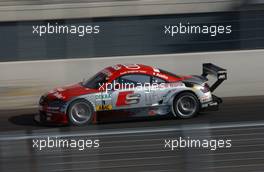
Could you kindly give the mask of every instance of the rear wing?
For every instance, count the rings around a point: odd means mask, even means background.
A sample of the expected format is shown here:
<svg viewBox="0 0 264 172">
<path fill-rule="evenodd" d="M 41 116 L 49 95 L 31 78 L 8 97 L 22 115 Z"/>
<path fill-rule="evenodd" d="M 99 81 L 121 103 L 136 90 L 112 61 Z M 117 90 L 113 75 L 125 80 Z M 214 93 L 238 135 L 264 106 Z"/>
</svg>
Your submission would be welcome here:
<svg viewBox="0 0 264 172">
<path fill-rule="evenodd" d="M 216 79 L 217 77 L 217 81 L 210 87 L 210 91 L 213 92 L 223 81 L 227 79 L 227 74 L 226 69 L 224 69 L 211 63 L 204 63 L 203 66 L 203 71 L 202 76 L 206 78 L 209 75 L 211 75 L 215 77 Z"/>
</svg>

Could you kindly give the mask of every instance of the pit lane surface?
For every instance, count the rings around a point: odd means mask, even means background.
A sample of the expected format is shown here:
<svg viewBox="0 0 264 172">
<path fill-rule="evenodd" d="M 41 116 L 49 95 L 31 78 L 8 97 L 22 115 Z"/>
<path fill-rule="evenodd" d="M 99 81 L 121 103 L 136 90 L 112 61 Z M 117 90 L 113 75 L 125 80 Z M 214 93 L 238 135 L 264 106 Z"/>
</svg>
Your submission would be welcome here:
<svg viewBox="0 0 264 172">
<path fill-rule="evenodd" d="M 186 120 L 174 120 L 166 119 L 150 121 L 146 120 L 117 123 L 111 123 L 95 125 L 84 127 L 39 127 L 33 123 L 31 117 L 35 113 L 36 109 L 31 109 L 15 111 L 2 111 L 0 119 L 0 171 L 211 171 L 215 172 L 220 171 L 263 171 L 264 167 L 264 119 L 263 115 L 264 109 L 264 96 L 257 97 L 248 97 L 226 98 L 219 112 L 206 112 L 195 118 Z M 79 139 L 100 139 L 100 147 L 88 149 L 81 151 L 75 148 L 57 148 L 45 149 L 41 151 L 32 147 L 32 139 L 48 136 L 63 136 L 64 138 Z M 232 148 L 219 148 L 214 151 L 207 149 L 197 148 L 185 149 L 187 148 L 171 150 L 165 147 L 164 139 L 177 139 L 180 137 L 186 138 L 211 139 L 232 139 Z"/>
</svg>

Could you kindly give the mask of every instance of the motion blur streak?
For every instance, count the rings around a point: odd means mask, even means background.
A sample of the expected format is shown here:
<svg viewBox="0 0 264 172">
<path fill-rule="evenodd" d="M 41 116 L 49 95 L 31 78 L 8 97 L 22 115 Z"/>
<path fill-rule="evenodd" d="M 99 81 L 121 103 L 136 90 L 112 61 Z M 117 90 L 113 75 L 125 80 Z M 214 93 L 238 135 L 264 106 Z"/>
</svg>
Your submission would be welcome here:
<svg viewBox="0 0 264 172">
<path fill-rule="evenodd" d="M 52 60 L 33 61 L 17 62 L 6 62 L 0 63 L 0 98 L 0 109 L 14 109 L 21 108 L 36 107 L 40 95 L 53 88 L 56 87 L 79 82 L 84 78 L 88 78 L 104 67 L 120 63 L 126 64 L 127 63 L 141 63 L 159 67 L 175 73 L 196 74 L 202 73 L 201 72 L 202 63 L 209 62 L 214 63 L 227 68 L 229 74 L 228 79 L 223 86 L 221 86 L 216 90 L 217 94 L 222 97 L 235 96 L 241 96 L 264 95 L 264 78 L 262 77 L 264 72 L 263 63 L 263 50 L 251 50 L 249 51 L 235 51 L 219 52 L 199 53 L 177 54 L 157 55 L 135 56 L 127 56 L 115 57 L 99 58 Z"/>
<path fill-rule="evenodd" d="M 62 134 L 62 133 L 55 130 L 50 130 L 49 132 L 45 133 L 41 133 L 37 135 L 31 134 L 21 133 L 14 135 L 10 135 L 2 134 L 0 137 L 0 141 L 17 140 L 29 139 L 40 138 L 44 138 L 48 137 L 52 138 L 61 137 L 80 137 L 101 136 L 105 136 L 120 135 L 141 134 L 153 133 L 168 132 L 179 132 L 183 130 L 189 130 L 187 131 L 196 130 L 203 130 L 220 129 L 237 128 L 250 127 L 254 126 L 255 127 L 264 127 L 264 120 L 262 121 L 251 122 L 237 123 L 236 122 L 224 123 L 215 124 L 212 126 L 203 125 L 197 124 L 188 124 L 181 126 L 182 125 L 175 127 L 164 127 L 156 128 L 152 127 L 142 128 L 135 128 L 123 129 L 121 130 L 123 131 L 110 129 L 106 131 L 100 131 L 100 130 L 84 132 L 76 132 L 72 131 L 65 134 Z"/>
<path fill-rule="evenodd" d="M 37 0 L 39 1 L 31 0 L 14 0 L 10 1 L 0 1 L 0 21 L 10 21 L 33 20 L 61 19 L 76 18 L 80 18 L 124 16 L 153 15 L 183 13 L 206 12 L 211 12 L 228 11 L 234 8 L 238 7 L 244 3 L 244 0 L 183 0 L 139 0 L 128 0 L 124 1 L 116 0 L 75 0 L 77 1 L 69 0 L 58 0 L 54 1 L 50 0 Z"/>
<path fill-rule="evenodd" d="M 0 50 L 0 172 L 18 172 L 30 171 L 34 172 L 61 171 L 98 171 L 102 172 L 135 171 L 163 172 L 167 171 L 188 172 L 218 172 L 222 171 L 243 172 L 264 171 L 264 122 L 263 114 L 264 110 L 263 45 L 263 2 L 255 0 L 131 0 L 124 1 L 116 0 L 58 0 L 54 1 L 48 0 L 0 0 L 0 37 L 2 41 Z M 191 74 L 201 73 L 201 64 L 207 62 L 215 63 L 228 69 L 228 81 L 216 91 L 225 100 L 218 112 L 203 112 L 196 118 L 185 120 L 174 120 L 167 118 L 142 120 L 133 120 L 129 122 L 100 124 L 81 127 L 56 127 L 38 125 L 33 120 L 33 116 L 39 111 L 36 107 L 40 94 L 54 87 L 79 81 L 90 76 L 106 66 L 118 63 L 143 63 L 163 68 L 172 72 Z M 101 36 L 82 39 L 63 35 L 59 38 L 56 34 L 43 39 L 32 35 L 32 25 L 39 24 L 44 24 L 57 18 L 60 24 L 91 24 L 99 23 L 104 29 Z M 191 37 L 182 36 L 177 39 L 169 39 L 164 37 L 162 29 L 164 25 L 176 24 L 181 21 L 188 20 L 193 24 L 225 24 L 232 25 L 232 35 L 209 39 L 205 36 Z M 33 148 L 32 138 L 43 138 L 47 136 L 55 136 L 71 139 L 100 139 L 100 148 L 83 150 L 63 148 L 46 149 L 42 151 Z M 177 149 L 173 151 L 164 148 L 164 139 L 176 139 L 180 137 L 185 138 L 189 137 L 199 139 L 232 139 L 232 147 L 213 151 L 206 149 Z M 244 50 L 242 51 L 226 51 L 228 50 Z"/>
<path fill-rule="evenodd" d="M 122 123 L 116 123 L 95 125 L 77 128 L 67 127 L 54 128 L 42 127 L 43 129 L 35 125 L 31 117 L 36 109 L 28 110 L 0 111 L 1 116 L 0 121 L 1 130 L 0 155 L 0 171 L 78 171 L 167 171 L 204 171 L 208 172 L 229 171 L 236 172 L 261 171 L 264 167 L 263 141 L 264 135 L 263 117 L 262 119 L 264 96 L 258 97 L 224 98 L 223 108 L 218 112 L 204 112 L 199 117 L 187 120 L 173 120 L 169 119 L 145 121 L 137 121 Z M 42 138 L 48 135 L 55 136 L 60 134 L 62 138 L 79 139 L 100 139 L 100 149 L 86 149 L 82 152 L 75 149 L 65 149 L 59 148 L 40 151 L 32 148 L 32 137 L 38 137 Z M 181 137 L 188 137 L 200 139 L 228 139 L 232 140 L 232 147 L 219 149 L 212 151 L 205 149 L 179 149 L 172 151 L 168 149 L 164 149 L 164 139 L 178 138 Z M 5 122 L 6 117 L 9 119 L 10 123 Z"/>
</svg>

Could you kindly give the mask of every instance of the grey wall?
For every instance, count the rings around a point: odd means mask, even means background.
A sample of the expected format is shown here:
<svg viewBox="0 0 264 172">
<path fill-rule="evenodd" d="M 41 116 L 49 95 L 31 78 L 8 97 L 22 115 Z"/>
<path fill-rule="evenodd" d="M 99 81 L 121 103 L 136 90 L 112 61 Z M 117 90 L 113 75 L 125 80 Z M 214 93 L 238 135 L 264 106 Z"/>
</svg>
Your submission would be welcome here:
<svg viewBox="0 0 264 172">
<path fill-rule="evenodd" d="M 264 57 L 264 50 L 252 50 L 250 51 L 230 51 L 222 52 L 200 53 L 175 54 L 163 55 L 128 56 L 100 58 L 73 59 L 63 60 L 50 60 L 38 61 L 16 62 L 4 62 L 0 63 L 0 108 L 21 108 L 33 106 L 36 106 L 39 96 L 50 89 L 55 87 L 78 82 L 84 78 L 88 78 L 104 67 L 119 63 L 141 63 L 156 66 L 180 74 L 201 74 L 202 70 L 202 63 L 211 62 L 227 69 L 228 71 L 228 80 L 223 83 L 216 91 L 217 95 L 226 97 L 235 96 L 264 95 Z"/>
</svg>

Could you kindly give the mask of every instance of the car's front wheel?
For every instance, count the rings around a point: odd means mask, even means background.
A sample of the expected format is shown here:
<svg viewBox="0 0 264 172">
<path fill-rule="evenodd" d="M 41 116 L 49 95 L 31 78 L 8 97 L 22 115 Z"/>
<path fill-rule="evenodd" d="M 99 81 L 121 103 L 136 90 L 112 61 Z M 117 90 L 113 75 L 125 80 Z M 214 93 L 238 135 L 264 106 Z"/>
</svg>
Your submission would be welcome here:
<svg viewBox="0 0 264 172">
<path fill-rule="evenodd" d="M 85 100 L 76 100 L 71 103 L 67 111 L 67 113 L 69 120 L 72 125 L 79 126 L 91 123 L 93 117 L 94 111 L 94 109 L 91 103 Z"/>
<path fill-rule="evenodd" d="M 190 118 L 196 115 L 198 112 L 200 108 L 200 104 L 198 98 L 192 93 L 188 92 L 185 92 L 181 93 L 177 96 L 175 98 L 173 102 L 173 114 L 175 117 L 184 118 Z"/>
</svg>

